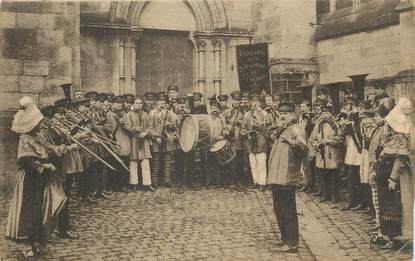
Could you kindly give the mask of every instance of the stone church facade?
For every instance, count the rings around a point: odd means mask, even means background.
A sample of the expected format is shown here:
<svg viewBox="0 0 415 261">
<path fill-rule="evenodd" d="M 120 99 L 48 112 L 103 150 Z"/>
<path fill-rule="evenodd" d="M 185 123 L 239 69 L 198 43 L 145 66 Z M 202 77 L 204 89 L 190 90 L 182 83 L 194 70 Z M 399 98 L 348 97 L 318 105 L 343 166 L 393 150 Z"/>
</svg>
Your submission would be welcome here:
<svg viewBox="0 0 415 261">
<path fill-rule="evenodd" d="M 415 74 L 415 0 L 289 0 L 185 0 L 180 1 L 121 1 L 67 2 L 59 1 L 25 2 L 1 1 L 0 6 L 0 182 L 2 191 L 9 188 L 15 168 L 17 136 L 10 132 L 11 119 L 17 109 L 17 102 L 23 95 L 30 95 L 41 105 L 48 105 L 64 94 L 58 85 L 71 81 L 76 89 L 103 91 L 118 94 L 131 93 L 140 95 L 149 90 L 164 90 L 170 84 L 177 84 L 180 88 L 180 95 L 197 90 L 208 96 L 213 93 L 228 93 L 239 88 L 236 55 L 236 45 L 255 43 L 268 43 L 270 80 L 273 92 L 279 92 L 289 99 L 298 101 L 305 98 L 312 99 L 318 87 L 327 87 L 338 108 L 346 87 L 355 87 L 360 97 L 367 97 L 374 85 L 384 85 L 393 97 L 409 96 L 414 102 Z"/>
</svg>

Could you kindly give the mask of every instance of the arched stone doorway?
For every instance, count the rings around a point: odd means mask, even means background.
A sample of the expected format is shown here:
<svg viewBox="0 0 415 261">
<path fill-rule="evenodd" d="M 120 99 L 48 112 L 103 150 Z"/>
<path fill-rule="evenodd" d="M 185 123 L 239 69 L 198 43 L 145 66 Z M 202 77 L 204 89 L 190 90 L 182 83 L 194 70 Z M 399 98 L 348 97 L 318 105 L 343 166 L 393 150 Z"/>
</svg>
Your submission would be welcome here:
<svg viewBox="0 0 415 261">
<path fill-rule="evenodd" d="M 161 2 L 149 2 L 143 7 L 138 22 L 138 26 L 143 29 L 140 39 L 136 43 L 136 92 L 139 96 L 148 91 L 165 91 L 169 85 L 173 84 L 179 86 L 179 94 L 183 95 L 194 90 L 194 47 L 190 37 L 196 29 L 196 22 L 192 12 L 188 5 L 183 2 L 173 2 L 163 1 Z"/>
<path fill-rule="evenodd" d="M 151 89 L 153 91 L 165 90 L 169 84 L 176 84 L 180 86 L 180 96 L 189 91 L 201 91 L 206 97 L 214 93 L 228 93 L 239 88 L 238 77 L 236 67 L 236 54 L 235 49 L 237 44 L 247 44 L 252 36 L 245 28 L 238 27 L 238 23 L 231 24 L 223 0 L 211 0 L 207 1 L 191 0 L 181 0 L 173 1 L 156 0 L 152 1 L 113 1 L 110 5 L 96 2 L 82 2 L 81 25 L 81 56 L 82 88 L 86 90 L 111 91 L 116 94 L 131 93 L 140 95 Z"/>
</svg>

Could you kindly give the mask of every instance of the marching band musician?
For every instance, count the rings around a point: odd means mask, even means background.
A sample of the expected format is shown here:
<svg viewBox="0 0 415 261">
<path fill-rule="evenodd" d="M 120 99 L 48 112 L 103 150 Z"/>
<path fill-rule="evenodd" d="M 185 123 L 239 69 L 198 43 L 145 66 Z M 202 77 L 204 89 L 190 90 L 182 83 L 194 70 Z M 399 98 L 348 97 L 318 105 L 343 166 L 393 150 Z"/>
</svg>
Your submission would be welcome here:
<svg viewBox="0 0 415 261">
<path fill-rule="evenodd" d="M 199 92 L 194 92 L 193 95 L 193 97 L 194 111 L 191 111 L 192 114 L 207 114 L 207 108 L 203 101 L 203 94 Z"/>
<path fill-rule="evenodd" d="M 134 103 L 135 99 L 135 95 L 128 93 L 129 94 L 124 94 L 123 96 L 124 100 L 123 109 L 124 107 L 124 112 L 127 113 L 131 110 L 131 108 Z"/>
<path fill-rule="evenodd" d="M 174 163 L 175 168 L 176 180 L 178 183 L 178 185 L 184 185 L 188 183 L 189 181 L 189 171 L 190 167 L 189 165 L 190 161 L 189 157 L 189 153 L 184 153 L 181 148 L 179 143 L 178 142 L 178 147 L 175 152 L 174 158 L 175 164 Z M 186 114 L 186 101 L 187 101 L 186 97 L 180 97 L 177 101 L 177 107 L 173 105 L 172 109 L 178 119 L 177 118 L 179 125 Z"/>
<path fill-rule="evenodd" d="M 363 207 L 361 203 L 363 202 L 359 196 L 362 192 L 360 182 L 360 168 L 362 148 L 362 141 L 360 133 L 360 123 L 359 114 L 360 108 L 356 104 L 356 99 L 353 97 L 349 97 L 346 101 L 346 107 L 347 119 L 342 125 L 343 130 L 345 137 L 346 152 L 344 161 L 347 174 L 348 187 L 349 193 L 348 202 L 342 209 L 343 211 L 353 209 L 353 210 L 362 209 Z"/>
<path fill-rule="evenodd" d="M 67 197 L 69 197 L 73 188 L 74 181 L 79 185 L 79 181 L 84 174 L 84 170 L 83 166 L 79 146 L 75 143 L 70 141 L 66 144 L 66 148 L 62 155 L 62 172 L 64 175 L 64 190 Z M 65 204 L 65 205 L 60 216 L 58 226 L 59 232 L 59 236 L 63 238 L 68 238 L 72 239 L 80 237 L 70 231 L 69 210 L 69 199 Z M 62 119 L 66 118 L 66 112 L 68 107 L 71 106 L 71 101 L 67 98 L 63 98 L 55 101 L 55 105 L 58 111 L 53 115 L 58 119 Z M 73 136 L 77 139 L 86 135 L 87 134 L 79 132 Z M 69 128 L 66 133 L 70 133 Z"/>
<path fill-rule="evenodd" d="M 177 85 L 169 85 L 167 89 L 167 104 L 170 105 L 173 100 L 177 100 L 178 98 L 178 93 L 179 89 Z"/>
<path fill-rule="evenodd" d="M 129 131 L 130 135 L 130 185 L 135 192 L 139 183 L 138 176 L 138 165 L 140 162 L 142 177 L 142 184 L 145 191 L 152 191 L 156 190 L 151 186 L 152 178 L 151 180 L 150 160 L 152 157 L 150 149 L 149 137 L 150 131 L 150 121 L 147 113 L 142 110 L 143 103 L 140 97 L 136 97 L 134 103 L 131 107 L 131 109 L 124 117 L 125 129 Z"/>
<path fill-rule="evenodd" d="M 231 174 L 230 174 L 233 184 L 241 185 L 245 178 L 244 175 L 244 166 L 242 162 L 244 157 L 243 150 L 243 145 L 241 133 L 241 129 L 242 123 L 245 113 L 242 108 L 241 103 L 241 94 L 239 90 L 238 90 L 231 93 L 232 103 L 232 107 L 225 111 L 223 115 L 225 122 L 230 130 L 228 137 L 230 143 L 236 153 L 235 159 L 231 163 Z"/>
<path fill-rule="evenodd" d="M 251 103 L 252 109 L 245 114 L 241 129 L 241 134 L 243 138 L 245 148 L 248 154 L 252 177 L 255 186 L 259 186 L 262 190 L 266 184 L 266 178 L 267 174 L 266 165 L 266 154 L 268 145 L 267 142 L 267 129 L 270 127 L 271 123 L 268 113 L 261 108 L 258 94 L 253 94 L 251 97 Z"/>
<path fill-rule="evenodd" d="M 311 112 L 311 105 L 309 101 L 305 100 L 300 104 L 300 113 L 298 119 L 298 126 L 304 129 L 306 136 L 308 142 L 315 123 L 316 119 L 314 113 Z M 313 152 L 304 154 L 305 157 L 302 162 L 302 170 L 304 178 L 304 182 L 302 190 L 308 192 L 314 187 L 315 177 L 315 160 Z"/>
<path fill-rule="evenodd" d="M 154 110 L 149 114 L 150 128 L 150 132 L 152 141 L 151 145 L 152 155 L 152 185 L 157 188 L 159 185 L 163 184 L 166 186 L 170 186 L 172 182 L 172 162 L 174 151 L 177 146 L 177 137 L 178 119 L 174 114 L 174 113 L 166 108 L 166 94 L 160 91 L 157 95 L 157 101 Z"/>
<path fill-rule="evenodd" d="M 210 144 L 211 146 L 217 142 L 221 140 L 225 139 L 224 135 L 228 135 L 229 131 L 225 127 L 225 123 L 221 115 L 220 110 L 220 103 L 216 100 L 212 100 L 210 103 L 210 115 L 211 137 Z M 224 180 L 221 180 L 221 176 L 224 176 L 223 172 L 224 168 L 219 168 L 219 163 L 211 152 L 207 151 L 207 157 L 206 155 L 207 161 L 206 168 L 207 168 L 205 180 L 206 186 L 218 186 L 223 185 Z"/>
<path fill-rule="evenodd" d="M 386 92 L 385 87 L 386 89 L 386 86 L 382 84 L 378 84 L 374 86 L 375 90 L 375 95 L 374 95 L 372 100 L 371 101 L 371 105 L 373 110 L 376 111 L 378 106 L 379 106 L 381 100 L 385 98 L 389 98 L 389 96 Z"/>
<path fill-rule="evenodd" d="M 328 103 L 322 107 L 322 112 L 319 120 L 316 124 L 310 136 L 310 142 L 316 150 L 316 166 L 317 170 L 320 174 L 320 183 L 321 195 L 320 202 L 324 202 L 331 199 L 334 204 L 338 199 L 338 193 L 337 189 L 338 177 L 338 169 L 343 159 L 342 157 L 341 146 L 344 141 L 340 130 L 333 121 L 333 106 Z"/>
<path fill-rule="evenodd" d="M 217 99 L 219 103 L 220 109 L 220 113 L 224 113 L 225 111 L 229 109 L 229 107 L 227 103 L 228 101 L 229 96 L 225 94 L 220 94 L 217 98 Z"/>
<path fill-rule="evenodd" d="M 310 135 L 308 139 L 308 155 L 310 166 L 310 177 L 308 181 L 309 189 L 308 191 L 314 195 L 312 196 L 321 197 L 321 190 L 320 183 L 321 177 L 320 179 L 320 174 L 317 170 L 316 165 L 316 160 L 317 148 L 313 146 L 310 139 L 312 131 L 313 131 L 315 126 L 318 122 L 320 118 L 322 112 L 322 108 L 326 103 L 326 101 L 317 99 L 314 103 L 313 105 L 313 109 L 314 117 L 313 119 L 314 125 L 311 131 Z"/>
<path fill-rule="evenodd" d="M 93 195 L 97 196 L 96 192 L 97 176 L 97 172 L 100 167 L 97 159 L 90 154 L 83 150 L 81 150 L 80 153 L 84 170 L 84 175 L 80 175 L 79 186 L 79 190 L 82 201 L 86 203 L 94 203 Z M 96 92 L 87 92 L 85 95 L 86 98 L 73 102 L 74 109 L 81 115 L 85 117 L 89 114 L 90 98 L 96 96 Z M 100 153 L 99 152 L 99 144 L 90 137 L 81 137 L 80 142 L 84 145 L 90 150 L 96 154 Z M 107 195 L 104 195 L 103 198 L 107 198 Z M 93 124 L 92 120 L 90 124 Z"/>
<path fill-rule="evenodd" d="M 295 111 L 295 105 L 292 103 L 282 103 L 279 108 L 281 118 L 282 128 L 275 128 L 270 135 L 274 141 L 270 155 L 269 162 L 269 174 L 266 183 L 271 185 L 274 206 L 274 210 L 281 235 L 281 241 L 277 243 L 281 248 L 281 252 L 287 252 L 292 253 L 298 251 L 299 237 L 299 231 L 298 220 L 295 197 L 296 186 L 301 175 L 300 172 L 301 162 L 307 149 L 306 135 L 304 129 L 298 126 Z"/>
<path fill-rule="evenodd" d="M 108 111 L 106 120 L 107 124 L 111 131 L 116 141 L 119 146 L 118 154 L 124 162 L 129 162 L 128 158 L 130 151 L 130 142 L 128 134 L 125 128 L 124 114 L 123 105 L 123 96 L 115 96 L 114 103 L 109 111 Z M 125 169 L 120 166 L 118 170 L 117 176 L 117 180 L 112 183 L 118 187 L 116 188 L 125 192 L 130 192 L 129 186 L 129 173 L 125 171 Z M 112 162 L 115 166 L 117 162 L 113 160 Z"/>
<path fill-rule="evenodd" d="M 90 105 L 86 113 L 86 117 L 90 119 L 92 126 L 92 130 L 97 132 L 104 136 L 107 134 L 104 130 L 104 125 L 106 118 L 102 105 L 105 99 L 106 94 L 101 93 L 91 96 Z M 107 199 L 110 195 L 106 191 L 107 176 L 107 172 L 99 162 L 95 161 L 90 163 L 93 165 L 89 168 L 95 173 L 93 175 L 94 179 L 95 197 Z M 109 159 L 108 151 L 107 153 L 101 144 L 96 144 L 94 147 L 96 154 L 105 159 Z"/>
<path fill-rule="evenodd" d="M 144 95 L 144 100 L 143 111 L 149 113 L 153 110 L 155 105 L 154 106 L 155 100 L 155 93 L 153 92 L 146 92 Z"/>
</svg>

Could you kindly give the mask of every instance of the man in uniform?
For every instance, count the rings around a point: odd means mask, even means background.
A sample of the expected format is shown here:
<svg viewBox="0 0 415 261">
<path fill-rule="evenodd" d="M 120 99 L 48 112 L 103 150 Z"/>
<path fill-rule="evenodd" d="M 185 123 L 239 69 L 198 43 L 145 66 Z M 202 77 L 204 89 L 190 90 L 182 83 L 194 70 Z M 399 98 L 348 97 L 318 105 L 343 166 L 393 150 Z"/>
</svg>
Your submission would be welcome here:
<svg viewBox="0 0 415 261">
<path fill-rule="evenodd" d="M 153 110 L 155 105 L 154 106 L 155 100 L 155 93 L 153 92 L 146 92 L 144 95 L 145 101 L 144 99 L 143 111 L 149 113 Z"/>
<path fill-rule="evenodd" d="M 243 146 L 241 134 L 241 127 L 245 112 L 241 106 L 241 94 L 239 90 L 238 90 L 231 93 L 232 103 L 232 107 L 224 112 L 224 118 L 225 122 L 230 130 L 229 134 L 228 139 L 236 153 L 235 159 L 231 163 L 231 183 L 238 185 L 242 185 L 246 180 L 245 180 L 243 160 L 244 157 L 243 152 Z"/>
<path fill-rule="evenodd" d="M 251 97 L 251 110 L 246 113 L 242 123 L 241 134 L 243 138 L 245 148 L 248 154 L 252 177 L 254 184 L 262 190 L 266 184 L 267 171 L 266 168 L 266 154 L 268 146 L 267 139 L 267 133 L 268 129 L 271 125 L 271 121 L 267 112 L 263 110 L 261 106 L 260 107 L 259 94 L 253 93 Z"/>
<path fill-rule="evenodd" d="M 152 156 L 153 160 L 152 179 L 153 186 L 158 186 L 161 182 L 166 186 L 170 186 L 172 183 L 172 160 L 174 155 L 174 151 L 177 146 L 177 133 L 178 119 L 174 114 L 174 113 L 166 108 L 166 97 L 164 92 L 158 93 L 155 109 L 150 114 L 150 125 L 152 141 Z"/>
<path fill-rule="evenodd" d="M 177 85 L 169 85 L 167 89 L 167 104 L 169 104 L 170 105 L 173 100 L 177 100 L 178 96 L 178 93 L 179 89 Z"/>
<path fill-rule="evenodd" d="M 142 175 L 142 184 L 145 191 L 152 191 L 156 190 L 151 185 L 151 176 L 150 163 L 151 155 L 149 139 L 150 129 L 150 121 L 147 113 L 142 110 L 143 104 L 141 98 L 137 97 L 129 112 L 125 115 L 125 128 L 129 133 L 131 138 L 130 141 L 130 185 L 135 192 L 139 183 L 138 174 L 138 167 L 140 162 Z"/>
<path fill-rule="evenodd" d="M 218 96 L 218 100 L 220 108 L 220 113 L 224 113 L 228 108 L 229 110 L 228 101 L 229 96 L 225 94 L 222 94 Z"/>
<path fill-rule="evenodd" d="M 274 141 L 269 160 L 269 175 L 266 183 L 271 185 L 272 191 L 274 210 L 281 235 L 281 240 L 278 244 L 281 252 L 293 253 L 298 251 L 299 237 L 299 231 L 298 220 L 295 197 L 296 186 L 301 176 L 300 172 L 301 162 L 304 157 L 302 156 L 307 147 L 305 133 L 303 129 L 299 127 L 296 123 L 295 105 L 291 103 L 282 103 L 279 109 L 282 123 L 284 127 L 271 132 L 271 136 Z"/>
</svg>

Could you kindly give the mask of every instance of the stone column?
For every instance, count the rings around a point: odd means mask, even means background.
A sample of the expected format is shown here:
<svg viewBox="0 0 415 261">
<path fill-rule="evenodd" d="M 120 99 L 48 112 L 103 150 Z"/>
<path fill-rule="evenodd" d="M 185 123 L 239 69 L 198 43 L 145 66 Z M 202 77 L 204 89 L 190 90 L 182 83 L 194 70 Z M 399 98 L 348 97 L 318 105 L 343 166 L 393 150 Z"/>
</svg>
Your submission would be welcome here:
<svg viewBox="0 0 415 261">
<path fill-rule="evenodd" d="M 222 41 L 218 39 L 214 39 L 212 40 L 213 54 L 213 66 L 214 64 L 213 73 L 213 79 L 214 93 L 219 94 L 221 90 L 221 80 L 222 82 L 221 75 L 221 55 Z"/>
<path fill-rule="evenodd" d="M 134 31 L 133 32 L 131 39 L 131 50 L 130 54 L 131 56 L 131 64 L 130 68 L 131 72 L 131 87 L 132 93 L 136 94 L 137 90 L 136 73 L 136 65 L 137 63 L 136 50 L 138 43 L 139 39 L 141 38 L 142 32 Z"/>
<path fill-rule="evenodd" d="M 205 93 L 206 77 L 205 57 L 206 53 L 206 41 L 201 39 L 196 40 L 197 48 L 197 87 L 199 92 Z"/>
<path fill-rule="evenodd" d="M 124 61 L 125 49 L 125 32 L 120 32 L 119 49 L 119 94 L 124 94 L 125 92 L 125 65 Z"/>
</svg>

